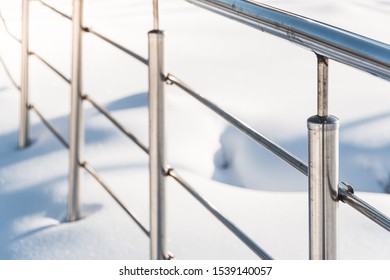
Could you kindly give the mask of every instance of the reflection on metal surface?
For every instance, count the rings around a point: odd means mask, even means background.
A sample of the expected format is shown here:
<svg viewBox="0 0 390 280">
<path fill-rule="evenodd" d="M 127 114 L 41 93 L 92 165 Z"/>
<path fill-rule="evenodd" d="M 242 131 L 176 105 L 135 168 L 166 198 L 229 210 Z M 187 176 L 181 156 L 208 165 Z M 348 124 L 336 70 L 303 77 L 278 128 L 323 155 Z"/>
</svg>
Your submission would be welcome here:
<svg viewBox="0 0 390 280">
<path fill-rule="evenodd" d="M 385 44 L 357 34 L 304 17 L 263 4 L 257 2 L 246 0 L 185 0 L 189 2 L 261 30 L 292 42 L 323 56 L 351 66 L 390 81 L 390 45 Z"/>
</svg>

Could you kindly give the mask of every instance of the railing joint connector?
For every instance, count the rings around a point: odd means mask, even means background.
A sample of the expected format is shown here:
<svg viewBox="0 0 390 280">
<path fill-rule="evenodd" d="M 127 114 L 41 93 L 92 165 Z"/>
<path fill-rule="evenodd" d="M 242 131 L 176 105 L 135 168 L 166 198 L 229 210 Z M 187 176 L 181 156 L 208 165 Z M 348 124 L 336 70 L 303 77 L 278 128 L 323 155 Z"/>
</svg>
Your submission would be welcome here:
<svg viewBox="0 0 390 280">
<path fill-rule="evenodd" d="M 91 28 L 89 27 L 83 26 L 82 29 L 84 32 L 90 32 Z"/>
<path fill-rule="evenodd" d="M 164 77 L 164 81 L 165 81 L 167 85 L 173 85 L 174 84 L 170 77 L 172 75 L 168 74 L 166 74 L 168 75 Z"/>
<path fill-rule="evenodd" d="M 354 194 L 354 190 L 353 186 L 345 182 L 341 182 L 339 185 L 339 188 L 341 184 L 344 188 L 345 189 L 352 194 Z"/>
<path fill-rule="evenodd" d="M 28 51 L 28 55 L 34 55 L 36 54 L 32 51 Z"/>
<path fill-rule="evenodd" d="M 167 164 L 166 168 L 163 169 L 163 175 L 165 176 L 169 176 L 173 175 L 170 173 L 174 172 L 174 168 L 172 166 L 168 165 Z"/>
<path fill-rule="evenodd" d="M 345 182 L 342 182 L 338 184 L 339 190 L 341 189 L 342 190 L 349 193 L 349 194 L 354 195 L 354 188 L 349 184 Z M 342 191 L 339 191 L 338 196 L 338 200 L 344 203 L 345 203 L 344 199 L 347 195 L 348 194 L 344 194 Z"/>
</svg>

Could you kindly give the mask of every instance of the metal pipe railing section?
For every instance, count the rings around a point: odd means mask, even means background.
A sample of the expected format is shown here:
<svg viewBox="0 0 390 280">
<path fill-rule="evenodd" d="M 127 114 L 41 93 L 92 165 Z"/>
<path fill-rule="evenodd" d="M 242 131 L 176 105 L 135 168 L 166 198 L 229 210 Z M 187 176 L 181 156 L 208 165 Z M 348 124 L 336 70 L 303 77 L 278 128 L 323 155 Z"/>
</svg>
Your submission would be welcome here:
<svg viewBox="0 0 390 280">
<path fill-rule="evenodd" d="M 29 102 L 29 0 L 22 0 L 22 28 L 21 51 L 22 64 L 21 71 L 21 82 L 20 86 L 21 90 L 20 101 L 19 132 L 18 139 L 18 144 L 19 148 L 25 148 L 29 143 L 30 127 L 29 112 L 28 108 Z"/>
<path fill-rule="evenodd" d="M 174 84 L 183 90 L 188 93 L 197 100 L 229 122 L 234 126 L 241 130 L 249 130 L 248 133 L 245 131 L 244 132 L 257 142 L 261 144 L 268 149 L 268 145 L 274 146 L 279 154 L 277 154 L 281 159 L 287 162 L 302 173 L 307 176 L 308 174 L 308 166 L 302 161 L 289 153 L 279 146 L 250 127 L 219 107 L 215 104 L 208 100 L 198 93 L 192 89 L 182 81 L 176 77 L 171 74 L 167 74 L 166 80 L 168 84 Z M 358 199 L 365 203 L 361 203 L 359 207 L 352 207 L 363 214 L 366 212 L 371 212 L 370 207 L 374 209 L 373 215 L 366 216 L 376 223 L 377 218 L 373 218 L 377 215 L 374 213 L 380 213 L 380 212 L 359 198 L 353 195 L 353 201 Z M 388 221 L 390 219 L 382 214 L 380 221 L 384 219 Z M 352 205 L 345 200 L 340 198 L 341 201 L 352 206 Z M 266 144 L 264 145 L 262 143 L 263 140 Z M 288 162 L 285 158 L 289 158 Z M 345 192 L 341 191 L 341 195 Z M 348 202 L 352 199 L 349 195 L 350 199 Z M 292 162 L 293 164 L 289 163 Z"/>
<path fill-rule="evenodd" d="M 29 54 L 30 55 L 35 57 L 49 68 L 54 72 L 66 82 L 69 84 L 71 84 L 71 80 L 68 78 L 52 65 L 47 61 L 39 55 L 37 53 L 30 51 Z"/>
<path fill-rule="evenodd" d="M 135 213 L 124 205 L 124 204 L 114 193 L 106 182 L 88 162 L 83 162 L 79 164 L 81 168 L 83 168 L 93 177 L 97 180 L 97 181 L 106 191 L 116 202 L 133 220 L 147 236 L 151 235 Z M 30 104 L 29 109 L 35 113 L 41 120 L 42 122 L 49 130 L 59 141 L 66 149 L 69 149 L 69 143 L 65 139 L 54 127 L 41 113 L 34 105 Z"/>
<path fill-rule="evenodd" d="M 383 59 L 382 55 L 389 55 L 390 46 L 337 28 L 328 26 L 318 22 L 251 1 L 224 1 L 188 0 L 187 1 L 215 10 L 219 13 L 233 17 L 250 25 L 309 48 L 315 52 L 341 62 L 389 80 L 389 60 Z M 196 92 L 175 76 L 169 74 L 165 79 L 168 84 L 174 84 L 192 96 L 197 100 L 278 156 L 305 175 L 308 175 L 308 166 L 300 160 L 273 142 Z M 171 168 L 162 171 L 165 175 L 173 178 L 237 236 L 260 257 L 266 259 L 272 258 L 260 248 L 221 214 L 215 207 L 200 195 Z M 356 196 L 345 185 L 338 188 L 338 198 L 390 232 L 390 221 L 388 217 Z M 87 95 L 83 95 L 82 99 L 88 101 L 145 152 L 149 154 L 149 149 L 143 144 L 121 124 L 106 110 Z M 80 166 L 88 171 L 133 219 L 140 227 L 143 232 L 150 236 L 150 232 L 141 224 L 139 220 L 110 190 L 105 182 L 87 162 L 81 162 Z M 133 57 L 147 66 L 149 61 L 135 53 L 87 27 L 81 27 L 82 31 L 91 33 Z M 34 111 L 51 132 L 68 149 L 69 144 L 42 115 L 33 105 L 29 104 L 28 109 Z M 67 78 L 40 56 L 32 52 L 27 53 L 35 56 L 50 68 L 63 79 L 71 85 L 71 80 Z M 315 35 L 321 37 L 326 30 L 338 36 L 329 41 L 328 34 L 321 40 L 311 35 L 316 29 L 319 33 Z M 0 61 L 12 83 L 17 89 L 21 89 L 12 77 L 1 56 Z M 67 19 L 72 20 L 72 18 L 40 0 L 36 0 Z M 374 54 L 361 47 L 356 48 L 357 41 L 368 48 L 373 45 L 378 52 Z M 12 34 L 7 27 L 5 19 L 0 15 L 7 33 L 20 44 L 22 41 Z M 335 40 L 341 36 L 346 36 L 346 43 Z M 334 47 L 339 43 L 346 44 L 341 48 Z M 320 52 L 321 47 L 329 50 L 325 53 Z M 272 22 L 267 22 L 267 18 L 275 17 Z M 250 13 L 259 9 L 255 17 Z M 354 58 L 358 57 L 359 63 L 355 64 Z M 347 52 L 347 56 L 343 55 L 343 51 Z M 314 26 L 308 28 L 314 21 Z M 320 105 L 321 112 L 325 112 Z M 338 54 L 332 57 L 333 52 Z M 228 4 L 234 2 L 234 6 Z"/>
<path fill-rule="evenodd" d="M 316 53 L 334 60 L 380 77 L 390 81 L 390 45 L 338 28 L 304 17 L 294 14 L 251 0 L 186 0 L 186 1 L 220 14 L 261 30 L 261 31 L 275 35 L 308 49 Z"/>
</svg>

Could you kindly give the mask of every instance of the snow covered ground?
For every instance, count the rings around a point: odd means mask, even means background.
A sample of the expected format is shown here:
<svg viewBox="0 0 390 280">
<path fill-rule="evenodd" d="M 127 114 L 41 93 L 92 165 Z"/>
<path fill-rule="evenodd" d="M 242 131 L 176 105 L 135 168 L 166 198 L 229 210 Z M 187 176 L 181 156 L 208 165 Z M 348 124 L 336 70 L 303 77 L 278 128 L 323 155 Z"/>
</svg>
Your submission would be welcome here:
<svg viewBox="0 0 390 280">
<path fill-rule="evenodd" d="M 306 161 L 307 155 L 307 139 L 306 119 L 316 112 L 316 67 L 314 54 L 284 41 L 196 7 L 182 0 L 161 0 L 161 28 L 166 30 L 166 68 L 206 96 Z M 0 259 L 148 259 L 148 241 L 145 235 L 87 173 L 82 187 L 83 219 L 75 223 L 65 223 L 66 211 L 68 153 L 32 113 L 32 144 L 25 150 L 17 150 L 17 137 L 19 98 L 1 67 L 0 72 Z M 305 178 L 175 87 L 167 87 L 167 121 L 168 161 L 200 192 L 276 259 L 308 259 L 308 227 L 307 182 Z M 331 61 L 330 69 L 330 112 L 340 118 L 340 178 L 354 185 L 360 197 L 389 215 L 390 151 L 390 83 Z M 84 35 L 84 91 L 96 99 L 145 143 L 147 143 L 147 68 L 89 34 Z M 87 103 L 85 109 L 85 159 L 98 170 L 125 204 L 136 212 L 148 228 L 148 160 L 145 154 L 125 137 Z M 180 259 L 256 259 L 255 255 L 176 183 L 168 179 L 168 248 Z M 390 31 L 385 23 L 390 21 L 389 1 L 291 1 L 264 1 L 271 5 L 323 21 L 390 44 Z M 147 33 L 152 27 L 152 1 L 137 0 L 127 1 L 85 0 L 85 24 L 147 57 Z M 341 259 L 390 259 L 390 234 L 346 205 L 340 204 L 340 242 L 339 255 Z M 36 2 L 31 2 L 31 49 L 43 56 L 70 78 L 70 23 Z M 30 61 L 30 84 L 31 100 L 64 136 L 68 136 L 69 86 L 33 57 Z M 0 29 L 0 53 L 18 82 L 20 74 L 20 48 Z M 16 34 L 20 34 L 20 1 L 0 0 L 1 13 L 8 20 L 10 29 Z M 70 15 L 72 1 L 47 1 Z"/>
</svg>

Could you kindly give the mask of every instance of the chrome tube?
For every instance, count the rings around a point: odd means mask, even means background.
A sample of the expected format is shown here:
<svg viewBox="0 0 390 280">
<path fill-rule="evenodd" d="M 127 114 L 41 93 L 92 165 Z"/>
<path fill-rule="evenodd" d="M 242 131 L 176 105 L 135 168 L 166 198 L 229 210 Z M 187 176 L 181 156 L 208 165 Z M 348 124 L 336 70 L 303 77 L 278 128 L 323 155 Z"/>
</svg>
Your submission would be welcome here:
<svg viewBox="0 0 390 280">
<path fill-rule="evenodd" d="M 149 39 L 149 149 L 150 161 L 149 165 L 150 179 L 150 241 L 151 259 L 156 260 L 167 259 L 166 240 L 165 209 L 165 176 L 164 172 L 165 164 L 165 131 L 164 112 L 165 108 L 163 70 L 164 72 L 164 33 L 158 30 L 154 30 L 148 33 Z"/>
<path fill-rule="evenodd" d="M 153 0 L 153 24 L 154 30 L 159 30 L 159 1 L 157 0 Z"/>
<path fill-rule="evenodd" d="M 82 24 L 83 4 L 83 0 L 73 0 L 73 30 L 72 53 L 71 103 L 70 126 L 70 138 L 69 142 L 70 146 L 70 161 L 69 182 L 68 205 L 68 222 L 77 221 L 81 217 L 80 202 L 81 166 L 80 168 L 83 140 L 82 97 Z"/>
<path fill-rule="evenodd" d="M 339 121 L 335 116 L 322 117 L 314 116 L 308 119 L 309 141 L 309 229 L 310 259 L 314 260 L 337 259 L 337 220 L 338 198 L 338 135 Z"/>
<path fill-rule="evenodd" d="M 19 148 L 24 148 L 28 145 L 29 141 L 30 126 L 29 121 L 29 112 L 28 108 L 29 98 L 29 83 L 28 79 L 29 73 L 29 0 L 23 0 L 22 5 L 22 57 L 21 80 L 21 87 L 20 116 L 19 139 Z"/>
<path fill-rule="evenodd" d="M 321 55 L 356 68 L 378 76 L 386 80 L 390 80 L 390 45 L 332 26 L 288 12 L 251 0 L 186 0 L 186 1 L 233 19 L 276 36 L 287 40 Z"/>
<path fill-rule="evenodd" d="M 318 117 L 327 117 L 328 115 L 328 58 L 324 57 L 320 55 L 317 55 L 317 90 L 318 88 L 317 105 L 318 105 L 317 112 Z"/>
</svg>

